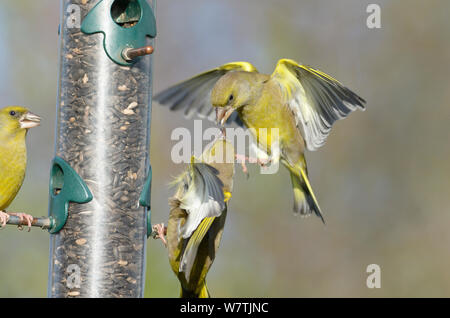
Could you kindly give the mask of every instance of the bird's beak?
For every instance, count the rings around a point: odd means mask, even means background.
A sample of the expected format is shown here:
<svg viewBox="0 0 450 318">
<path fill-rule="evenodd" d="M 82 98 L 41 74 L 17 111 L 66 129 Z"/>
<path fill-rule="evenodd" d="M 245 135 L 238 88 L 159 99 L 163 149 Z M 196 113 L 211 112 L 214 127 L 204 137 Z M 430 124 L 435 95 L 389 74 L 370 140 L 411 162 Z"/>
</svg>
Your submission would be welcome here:
<svg viewBox="0 0 450 318">
<path fill-rule="evenodd" d="M 21 129 L 27 129 L 39 126 L 40 125 L 41 117 L 37 115 L 30 112 L 26 112 L 20 119 L 19 121 Z"/>
<path fill-rule="evenodd" d="M 224 126 L 229 117 L 231 116 L 235 109 L 230 106 L 227 106 L 223 107 L 217 107 L 216 110 L 216 118 L 217 124 L 219 124 L 222 126 Z"/>
</svg>

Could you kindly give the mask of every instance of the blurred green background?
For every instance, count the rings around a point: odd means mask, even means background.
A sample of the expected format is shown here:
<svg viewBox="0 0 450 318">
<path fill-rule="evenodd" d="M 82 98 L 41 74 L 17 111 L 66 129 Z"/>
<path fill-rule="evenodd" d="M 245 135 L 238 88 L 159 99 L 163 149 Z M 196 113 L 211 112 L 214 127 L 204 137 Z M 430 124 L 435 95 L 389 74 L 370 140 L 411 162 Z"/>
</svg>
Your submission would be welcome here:
<svg viewBox="0 0 450 318">
<path fill-rule="evenodd" d="M 256 166 L 251 168 L 249 181 L 238 171 L 221 248 L 207 280 L 211 295 L 219 297 L 332 297 L 450 296 L 449 208 L 450 204 L 449 87 L 450 57 L 450 2 L 445 0 L 423 1 L 376 1 L 381 7 L 382 29 L 366 28 L 366 6 L 374 1 L 346 0 L 337 1 L 263 0 L 172 0 L 157 2 L 158 36 L 154 58 L 155 91 L 217 65 L 236 60 L 249 60 L 263 72 L 271 73 L 277 60 L 286 57 L 314 66 L 336 77 L 368 101 L 366 112 L 357 112 L 336 124 L 325 146 L 316 152 L 307 154 L 311 181 L 327 221 L 325 227 L 318 218 L 300 219 L 291 214 L 293 196 L 288 175 L 282 168 L 278 175 L 260 175 Z M 26 179 L 21 191 L 9 211 L 28 211 L 37 216 L 47 214 L 48 179 L 50 162 L 53 155 L 54 127 L 57 81 L 59 0 L 2 0 L 0 4 L 0 105 L 22 104 L 44 117 L 43 126 L 31 132 L 28 139 L 29 165 Z M 8 228 L 0 232 L 0 297 L 46 297 L 49 234 L 35 229 L 30 233 Z M 180 126 L 193 127 L 180 116 L 154 104 L 153 112 L 151 158 L 154 173 L 152 198 L 153 222 L 166 222 L 168 214 L 167 198 L 173 193 L 167 186 L 172 177 L 184 167 L 170 163 L 171 131 Z M 178 297 L 178 283 L 169 266 L 165 249 L 159 241 L 149 240 L 148 246 L 146 297 Z M 367 289 L 366 284 L 366 266 L 373 263 L 381 266 L 381 289 Z"/>
</svg>

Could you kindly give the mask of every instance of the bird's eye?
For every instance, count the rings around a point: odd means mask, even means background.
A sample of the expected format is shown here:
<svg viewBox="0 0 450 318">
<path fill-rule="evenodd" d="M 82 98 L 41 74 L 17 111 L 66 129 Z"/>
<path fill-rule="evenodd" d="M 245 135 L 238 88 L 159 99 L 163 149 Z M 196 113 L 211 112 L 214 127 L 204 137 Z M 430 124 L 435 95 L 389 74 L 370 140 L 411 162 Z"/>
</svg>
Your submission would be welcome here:
<svg viewBox="0 0 450 318">
<path fill-rule="evenodd" d="M 229 96 L 229 101 L 233 101 L 234 97 L 232 94 Z"/>
<path fill-rule="evenodd" d="M 12 116 L 15 116 L 16 114 L 16 112 L 14 111 L 10 111 L 10 113 L 8 113 Z"/>
</svg>

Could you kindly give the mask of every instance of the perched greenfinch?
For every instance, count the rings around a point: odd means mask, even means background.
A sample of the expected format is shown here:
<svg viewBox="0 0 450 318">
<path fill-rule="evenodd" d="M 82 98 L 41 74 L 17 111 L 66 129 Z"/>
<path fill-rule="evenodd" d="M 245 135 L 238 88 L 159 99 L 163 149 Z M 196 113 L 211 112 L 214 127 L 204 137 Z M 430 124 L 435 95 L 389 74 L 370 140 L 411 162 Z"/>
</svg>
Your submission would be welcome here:
<svg viewBox="0 0 450 318">
<path fill-rule="evenodd" d="M 268 156 L 270 162 L 281 161 L 290 173 L 294 194 L 294 212 L 305 216 L 314 213 L 323 220 L 321 211 L 310 184 L 304 155 L 305 149 L 314 151 L 324 144 L 333 124 L 338 120 L 342 119 L 358 108 L 364 110 L 365 101 L 332 77 L 316 69 L 298 63 L 289 59 L 280 59 L 272 75 L 260 74 L 252 64 L 245 62 L 233 62 L 203 73 L 161 92 L 155 98 L 160 104 L 169 105 L 172 110 L 184 109 L 185 116 L 190 117 L 196 113 L 201 117 L 215 118 L 221 125 L 232 121 L 250 128 L 260 150 Z M 272 128 L 278 129 L 278 138 L 272 138 Z M 260 131 L 265 132 L 262 136 Z"/>
<path fill-rule="evenodd" d="M 170 211 L 166 234 L 169 259 L 172 269 L 180 281 L 181 289 L 180 297 L 189 298 L 210 298 L 206 283 L 206 276 L 217 254 L 223 232 L 227 211 L 227 203 L 231 196 L 234 172 L 234 150 L 233 145 L 223 138 L 218 138 L 210 147 L 206 149 L 198 160 L 194 156 L 186 171 L 174 180 L 177 187 L 176 193 L 169 201 Z M 163 226 L 159 224 L 156 228 L 159 237 L 165 241 Z"/>
<path fill-rule="evenodd" d="M 4 227 L 9 218 L 9 215 L 15 215 L 20 217 L 21 221 L 25 219 L 30 227 L 33 219 L 30 215 L 22 213 L 7 213 L 4 211 L 13 201 L 22 185 L 25 175 L 27 162 L 26 137 L 28 129 L 38 126 L 40 123 L 40 117 L 30 112 L 25 108 L 17 106 L 10 106 L 0 110 L 0 221 L 1 227 Z"/>
</svg>

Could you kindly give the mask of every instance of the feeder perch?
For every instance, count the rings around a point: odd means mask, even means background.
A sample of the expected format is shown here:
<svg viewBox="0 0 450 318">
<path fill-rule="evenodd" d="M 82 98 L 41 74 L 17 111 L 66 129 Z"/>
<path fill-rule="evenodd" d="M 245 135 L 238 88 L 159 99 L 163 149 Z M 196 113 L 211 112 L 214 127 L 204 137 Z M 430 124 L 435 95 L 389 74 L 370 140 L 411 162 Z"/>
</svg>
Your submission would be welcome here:
<svg viewBox="0 0 450 318">
<path fill-rule="evenodd" d="M 54 225 L 53 219 L 49 218 L 33 218 L 33 220 L 31 224 L 32 227 L 38 227 L 44 229 L 51 229 Z M 28 225 L 26 221 L 24 220 L 20 220 L 19 216 L 14 216 L 10 215 L 8 222 L 7 220 L 7 225 L 14 225 L 23 227 Z"/>
</svg>

